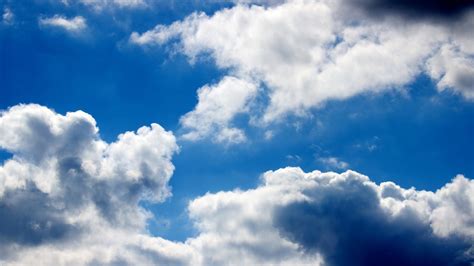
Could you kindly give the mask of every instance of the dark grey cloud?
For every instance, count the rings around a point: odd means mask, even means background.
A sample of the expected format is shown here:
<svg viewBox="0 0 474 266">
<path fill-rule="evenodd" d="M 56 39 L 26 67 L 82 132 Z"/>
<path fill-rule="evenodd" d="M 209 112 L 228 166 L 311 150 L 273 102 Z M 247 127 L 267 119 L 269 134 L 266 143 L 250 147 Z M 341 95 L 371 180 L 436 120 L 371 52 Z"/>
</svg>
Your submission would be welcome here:
<svg viewBox="0 0 474 266">
<path fill-rule="evenodd" d="M 78 228 L 65 222 L 62 215 L 60 215 L 61 211 L 53 206 L 48 200 L 48 196 L 34 187 L 29 186 L 25 189 L 13 192 L 9 192 L 4 195 L 4 199 L 0 203 L 0 245 L 9 243 L 13 243 L 27 245 L 38 245 L 46 241 L 50 241 L 59 240 L 78 232 Z"/>
<path fill-rule="evenodd" d="M 319 187 L 313 190 L 303 192 L 312 200 L 294 203 L 277 209 L 274 219 L 275 225 L 285 237 L 297 243 L 307 252 L 318 252 L 322 254 L 327 265 L 332 266 L 341 266 L 346 265 L 361 266 L 382 265 L 391 266 L 406 265 L 420 266 L 473 265 L 474 260 L 463 254 L 474 244 L 467 239 L 459 236 L 440 237 L 434 234 L 430 224 L 420 218 L 411 208 L 406 208 L 394 217 L 380 206 L 380 200 L 375 189 L 358 181 L 351 181 L 338 186 Z"/>
<path fill-rule="evenodd" d="M 474 1 L 470 0 L 347 0 L 350 4 L 361 8 L 366 11 L 369 15 L 376 16 L 383 16 L 386 14 L 393 14 L 400 15 L 404 17 L 415 18 L 453 19 L 458 18 L 474 8 Z"/>
</svg>

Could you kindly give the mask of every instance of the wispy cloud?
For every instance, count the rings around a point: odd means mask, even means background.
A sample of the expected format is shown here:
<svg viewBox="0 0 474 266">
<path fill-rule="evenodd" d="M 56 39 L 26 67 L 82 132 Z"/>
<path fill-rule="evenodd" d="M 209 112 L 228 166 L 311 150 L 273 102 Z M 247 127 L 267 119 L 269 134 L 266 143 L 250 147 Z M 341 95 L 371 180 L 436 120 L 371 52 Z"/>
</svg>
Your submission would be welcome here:
<svg viewBox="0 0 474 266">
<path fill-rule="evenodd" d="M 336 157 L 322 157 L 317 159 L 317 161 L 318 161 L 325 165 L 326 167 L 340 170 L 343 169 L 348 169 L 349 165 L 347 162 L 341 160 Z"/>
<path fill-rule="evenodd" d="M 87 24 L 85 18 L 81 16 L 77 16 L 73 18 L 66 18 L 65 16 L 57 15 L 52 16 L 54 17 L 46 18 L 40 18 L 39 21 L 39 26 L 54 27 L 61 28 L 69 32 L 76 32 L 74 33 L 80 32 L 87 28 Z"/>
<path fill-rule="evenodd" d="M 111 9 L 115 8 L 126 9 L 140 8 L 147 7 L 148 5 L 146 0 L 60 0 L 64 5 L 69 6 L 77 3 L 82 4 L 96 11 L 101 11 L 105 9 Z"/>
<path fill-rule="evenodd" d="M 13 23 L 14 19 L 14 15 L 10 8 L 6 7 L 5 7 L 3 11 L 2 20 L 3 24 L 11 25 Z"/>
</svg>

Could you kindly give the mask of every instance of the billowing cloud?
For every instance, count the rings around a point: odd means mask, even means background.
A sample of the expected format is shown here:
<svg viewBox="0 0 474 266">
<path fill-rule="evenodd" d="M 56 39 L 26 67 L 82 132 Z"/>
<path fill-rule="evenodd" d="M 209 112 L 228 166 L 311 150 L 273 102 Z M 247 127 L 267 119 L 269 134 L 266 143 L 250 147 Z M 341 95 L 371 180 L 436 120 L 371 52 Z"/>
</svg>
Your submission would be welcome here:
<svg viewBox="0 0 474 266">
<path fill-rule="evenodd" d="M 177 150 L 174 135 L 156 124 L 121 134 L 115 142 L 107 143 L 100 139 L 95 120 L 83 111 L 72 112 L 62 115 L 40 105 L 18 105 L 0 113 L 0 147 L 13 155 L 0 166 L 0 213 L 3 218 L 0 222 L 0 260 L 3 264 L 35 265 L 109 263 L 124 261 L 130 263 L 149 261 L 148 256 L 155 256 L 157 260 L 174 261 L 172 252 L 161 257 L 159 251 L 177 245 L 164 240 L 151 238 L 145 234 L 146 222 L 151 214 L 139 206 L 140 201 L 160 202 L 171 195 L 168 183 L 174 169 L 170 159 Z"/>
<path fill-rule="evenodd" d="M 54 15 L 53 17 L 45 18 L 40 18 L 39 21 L 39 25 L 41 26 L 54 27 L 61 28 L 69 32 L 76 33 L 80 32 L 86 28 L 87 26 L 86 19 L 81 16 L 77 16 L 73 18 L 70 18 L 70 19 L 60 15 Z"/>
<path fill-rule="evenodd" d="M 239 5 L 216 12 L 210 16 L 203 13 L 195 13 L 180 21 L 167 25 L 159 25 L 144 33 L 133 32 L 129 40 L 140 46 L 173 44 L 192 61 L 205 57 L 211 57 L 217 66 L 237 78 L 254 80 L 265 87 L 252 97 L 263 96 L 270 100 L 262 102 L 263 107 L 254 109 L 251 113 L 255 124 L 263 125 L 277 121 L 289 115 L 305 115 L 313 108 L 317 108 L 329 100 L 342 100 L 365 92 L 377 92 L 407 86 L 423 73 L 437 81 L 439 90 L 447 89 L 471 99 L 474 82 L 470 77 L 474 67 L 472 45 L 474 38 L 469 34 L 474 16 L 474 12 L 469 13 L 454 24 L 433 23 L 429 21 L 404 21 L 394 18 L 374 21 L 357 12 L 349 11 L 343 1 L 289 1 L 284 3 L 267 6 Z M 231 101 L 233 95 L 222 95 Z"/>
<path fill-rule="evenodd" d="M 297 265 L 460 265 L 470 265 L 474 260 L 472 253 L 474 238 L 474 181 L 458 176 L 450 183 L 435 192 L 404 189 L 391 182 L 387 182 L 377 185 L 367 177 L 352 171 L 338 174 L 332 172 L 324 173 L 317 171 L 305 173 L 300 168 L 285 168 L 275 171 L 269 171 L 262 176 L 262 184 L 256 189 L 208 194 L 191 202 L 189 211 L 202 235 L 187 242 L 200 250 L 205 265 L 266 264 Z"/>
<path fill-rule="evenodd" d="M 170 195 L 168 182 L 173 172 L 171 157 L 178 149 L 173 135 L 156 124 L 121 134 L 115 142 L 107 143 L 101 139 L 94 118 L 80 110 L 62 115 L 40 105 L 18 105 L 2 112 L 0 116 L 0 147 L 13 155 L 0 165 L 0 256 L 2 265 L 232 265 L 426 265 L 469 265 L 473 262 L 474 228 L 474 181 L 460 175 L 435 192 L 405 189 L 391 182 L 376 184 L 364 175 L 351 171 L 340 174 L 316 171 L 305 173 L 299 168 L 284 168 L 263 173 L 260 186 L 253 189 L 208 193 L 189 202 L 188 212 L 197 230 L 197 235 L 180 243 L 149 235 L 146 229 L 146 221 L 153 215 L 139 205 L 141 201 L 160 202 Z"/>
<path fill-rule="evenodd" d="M 81 3 L 94 9 L 98 11 L 108 7 L 129 8 L 135 8 L 142 7 L 146 6 L 146 0 L 65 0 L 66 5 L 70 3 L 68 2 L 76 2 Z"/>
<path fill-rule="evenodd" d="M 459 236 L 441 237 L 434 234 L 429 222 L 423 218 L 420 212 L 427 211 L 408 206 L 404 206 L 395 213 L 388 208 L 381 207 L 381 203 L 385 198 L 380 199 L 378 193 L 386 191 L 385 187 L 377 189 L 369 183 L 364 184 L 364 179 L 357 175 L 352 175 L 348 173 L 343 181 L 335 181 L 333 185 L 311 189 L 303 193 L 309 198 L 305 202 L 294 203 L 277 210 L 275 221 L 277 226 L 284 235 L 298 243 L 309 252 L 321 252 L 327 265 L 461 265 L 469 265 L 468 259 L 462 254 L 470 248 L 470 243 Z M 472 202 L 468 199 L 461 203 L 466 207 Z M 395 196 L 385 192 L 382 196 L 390 198 Z M 398 190 L 398 196 L 404 195 L 402 190 Z M 454 181 L 459 184 L 464 181 Z"/>
</svg>

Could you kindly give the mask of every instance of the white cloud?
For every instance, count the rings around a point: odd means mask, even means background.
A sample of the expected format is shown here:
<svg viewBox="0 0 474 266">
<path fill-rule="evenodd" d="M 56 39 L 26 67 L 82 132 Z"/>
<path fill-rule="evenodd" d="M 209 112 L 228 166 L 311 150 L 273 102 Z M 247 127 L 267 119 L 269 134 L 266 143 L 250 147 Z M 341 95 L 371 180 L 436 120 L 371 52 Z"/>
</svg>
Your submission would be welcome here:
<svg viewBox="0 0 474 266">
<path fill-rule="evenodd" d="M 448 264 L 456 260 L 468 260 L 463 252 L 472 246 L 474 235 L 474 182 L 460 175 L 437 192 L 404 189 L 390 182 L 377 185 L 367 177 L 352 171 L 340 174 L 315 171 L 306 173 L 299 168 L 285 168 L 264 173 L 259 186 L 253 189 L 209 193 L 190 202 L 187 210 L 199 233 L 183 242 L 176 242 L 148 235 L 145 222 L 153 215 L 140 206 L 140 201 L 162 201 L 170 195 L 168 183 L 173 171 L 171 157 L 177 150 L 174 136 L 156 124 L 121 134 L 115 142 L 107 143 L 100 139 L 95 121 L 89 114 L 79 111 L 62 115 L 39 105 L 17 105 L 0 114 L 0 147 L 14 155 L 0 166 L 0 216 L 4 217 L 0 222 L 0 264 L 5 265 L 92 265 L 138 265 L 160 264 L 169 265 L 250 265 L 260 264 L 283 265 L 340 265 L 342 259 L 352 259 L 355 265 L 364 265 L 364 260 L 382 247 L 389 248 L 399 262 L 426 260 Z M 352 257 L 352 247 L 369 256 Z M 432 250 L 429 254 L 419 251 Z M 330 239 L 341 239 L 337 243 Z"/>
<path fill-rule="evenodd" d="M 325 258 L 329 265 L 341 265 L 342 260 L 347 259 L 355 265 L 369 265 L 367 259 L 376 258 L 380 248 L 384 250 L 390 249 L 399 262 L 410 262 L 416 265 L 430 265 L 434 260 L 441 265 L 453 263 L 456 259 L 469 260 L 473 258 L 457 258 L 463 256 L 462 252 L 472 246 L 474 235 L 473 227 L 474 215 L 474 181 L 458 175 L 452 182 L 435 192 L 418 191 L 413 188 L 404 189 L 391 182 L 376 185 L 367 177 L 350 170 L 342 174 L 315 172 L 305 173 L 300 168 L 285 168 L 267 172 L 262 177 L 262 184 L 255 189 L 210 193 L 191 202 L 189 206 L 189 212 L 200 232 L 198 237 L 186 240 L 188 244 L 195 247 L 202 256 L 202 264 L 207 265 L 266 264 L 275 265 L 322 265 L 321 260 Z M 366 256 L 354 256 L 353 249 Z M 416 250 L 432 250 L 427 254 Z M 376 265 L 385 265 L 382 260 Z"/>
<path fill-rule="evenodd" d="M 61 28 L 69 32 L 77 33 L 83 31 L 87 26 L 85 18 L 81 16 L 77 16 L 69 19 L 63 16 L 57 15 L 52 16 L 54 17 L 46 18 L 40 18 L 39 21 L 39 25 L 41 26 L 56 27 Z"/>
<path fill-rule="evenodd" d="M 178 263 L 189 255 L 184 246 L 146 235 L 146 221 L 152 214 L 138 205 L 142 201 L 160 202 L 171 195 L 168 183 L 174 169 L 170 159 L 178 149 L 173 134 L 156 124 L 121 134 L 116 142 L 108 143 L 100 139 L 95 120 L 89 115 L 81 111 L 60 115 L 49 109 L 38 105 L 18 105 L 0 113 L 0 147 L 14 155 L 0 166 L 0 213 L 3 218 L 0 224 L 0 261 L 2 265 L 59 265 L 87 265 L 92 263 L 105 264 L 124 262 L 128 264 L 142 263 L 147 265 L 151 260 L 171 264 Z"/>
<path fill-rule="evenodd" d="M 94 9 L 97 11 L 100 11 L 106 8 L 116 7 L 121 8 L 137 8 L 144 7 L 148 6 L 146 0 L 71 0 L 66 0 L 66 4 L 69 4 L 71 2 L 76 2 L 81 3 Z"/>
<path fill-rule="evenodd" d="M 263 6 L 239 5 L 216 12 L 210 16 L 203 13 L 195 13 L 170 25 L 161 25 L 141 34 L 133 32 L 129 41 L 138 45 L 164 45 L 168 42 L 176 42 L 181 52 L 188 56 L 191 61 L 198 60 L 200 56 L 211 57 L 217 66 L 238 78 L 251 78 L 266 86 L 269 90 L 260 90 L 259 94 L 268 94 L 270 100 L 261 113 L 260 108 L 251 114 L 256 122 L 271 123 L 291 114 L 301 115 L 331 99 L 345 99 L 364 92 L 377 92 L 405 86 L 425 72 L 438 82 L 439 88 L 450 88 L 471 99 L 472 81 L 469 76 L 473 69 L 472 62 L 473 51 L 470 45 L 473 40 L 467 30 L 474 20 L 474 13 L 469 14 L 455 25 L 429 22 L 424 20 L 407 22 L 389 17 L 384 20 L 373 20 L 353 11 L 347 12 L 347 7 L 337 1 L 289 1 L 278 5 Z M 457 52 L 453 54 L 443 53 L 439 48 L 452 42 Z M 443 60 L 434 58 L 438 57 L 448 57 Z"/>
<path fill-rule="evenodd" d="M 453 44 L 446 44 L 428 61 L 427 68 L 430 75 L 437 80 L 437 87 L 439 90 L 452 89 L 462 94 L 465 98 L 474 100 L 474 56 L 466 54 Z"/>
<path fill-rule="evenodd" d="M 211 135 L 215 136 L 214 141 L 226 143 L 238 143 L 244 141 L 246 138 L 242 130 L 232 127 L 231 123 L 236 114 L 245 113 L 249 111 L 247 105 L 257 92 L 257 86 L 251 82 L 233 77 L 227 76 L 222 79 L 219 83 L 211 86 L 204 86 L 198 90 L 198 103 L 194 110 L 181 117 L 180 122 L 184 129 L 188 131 L 183 137 L 184 139 L 195 140 Z"/>
</svg>

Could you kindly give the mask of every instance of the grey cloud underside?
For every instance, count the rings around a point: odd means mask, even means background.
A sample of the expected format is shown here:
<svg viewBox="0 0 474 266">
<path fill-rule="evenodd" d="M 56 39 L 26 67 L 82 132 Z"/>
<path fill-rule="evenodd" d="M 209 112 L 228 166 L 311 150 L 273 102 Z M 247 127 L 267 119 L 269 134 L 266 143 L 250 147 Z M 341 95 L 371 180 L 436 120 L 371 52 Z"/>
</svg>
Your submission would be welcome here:
<svg viewBox="0 0 474 266">
<path fill-rule="evenodd" d="M 25 245 L 38 245 L 45 242 L 71 237 L 78 229 L 64 221 L 61 216 L 57 211 L 45 204 L 48 200 L 46 195 L 32 186 L 22 191 L 13 193 L 9 192 L 5 194 L 3 199 L 0 204 L 0 217 L 3 217 L 0 221 L 0 245 L 4 245 L 12 242 Z"/>
<path fill-rule="evenodd" d="M 285 168 L 265 173 L 262 177 L 262 184 L 254 190 L 225 192 L 206 195 L 191 202 L 189 209 L 201 234 L 188 242 L 207 252 L 202 254 L 205 265 L 235 265 L 239 261 L 245 264 L 322 265 L 470 265 L 474 262 L 472 254 L 474 221 L 473 198 L 474 181 L 459 176 L 436 193 L 401 188 L 391 182 L 377 185 L 364 176 L 350 170 L 342 174 L 314 172 L 304 173 L 300 168 Z"/>
<path fill-rule="evenodd" d="M 474 261 L 465 256 L 464 252 L 470 248 L 471 242 L 459 236 L 443 237 L 436 236 L 428 223 L 419 218 L 412 210 L 404 210 L 392 218 L 379 204 L 379 200 L 376 191 L 369 187 L 357 183 L 338 187 L 304 192 L 313 201 L 293 203 L 276 210 L 274 224 L 285 236 L 300 244 L 303 249 L 308 252 L 321 252 L 327 265 L 335 265 L 339 266 L 348 265 L 360 266 L 369 265 L 382 265 L 391 266 L 404 265 L 423 266 L 464 265 L 469 266 Z"/>
<path fill-rule="evenodd" d="M 210 193 L 189 202 L 188 212 L 199 234 L 182 242 L 175 242 L 149 235 L 145 223 L 154 216 L 140 206 L 139 201 L 160 202 L 170 195 L 168 183 L 174 169 L 170 159 L 177 149 L 174 136 L 156 124 L 121 134 L 115 142 L 107 143 L 100 139 L 94 119 L 80 110 L 62 115 L 40 105 L 18 105 L 0 113 L 0 147 L 13 154 L 0 167 L 0 265 L 232 265 L 429 265 L 469 265 L 474 262 L 474 181 L 459 175 L 436 192 L 403 189 L 393 183 L 376 184 L 367 177 L 352 171 L 340 174 L 315 171 L 306 173 L 299 168 L 284 168 L 263 173 L 260 186 L 253 189 Z"/>
</svg>

